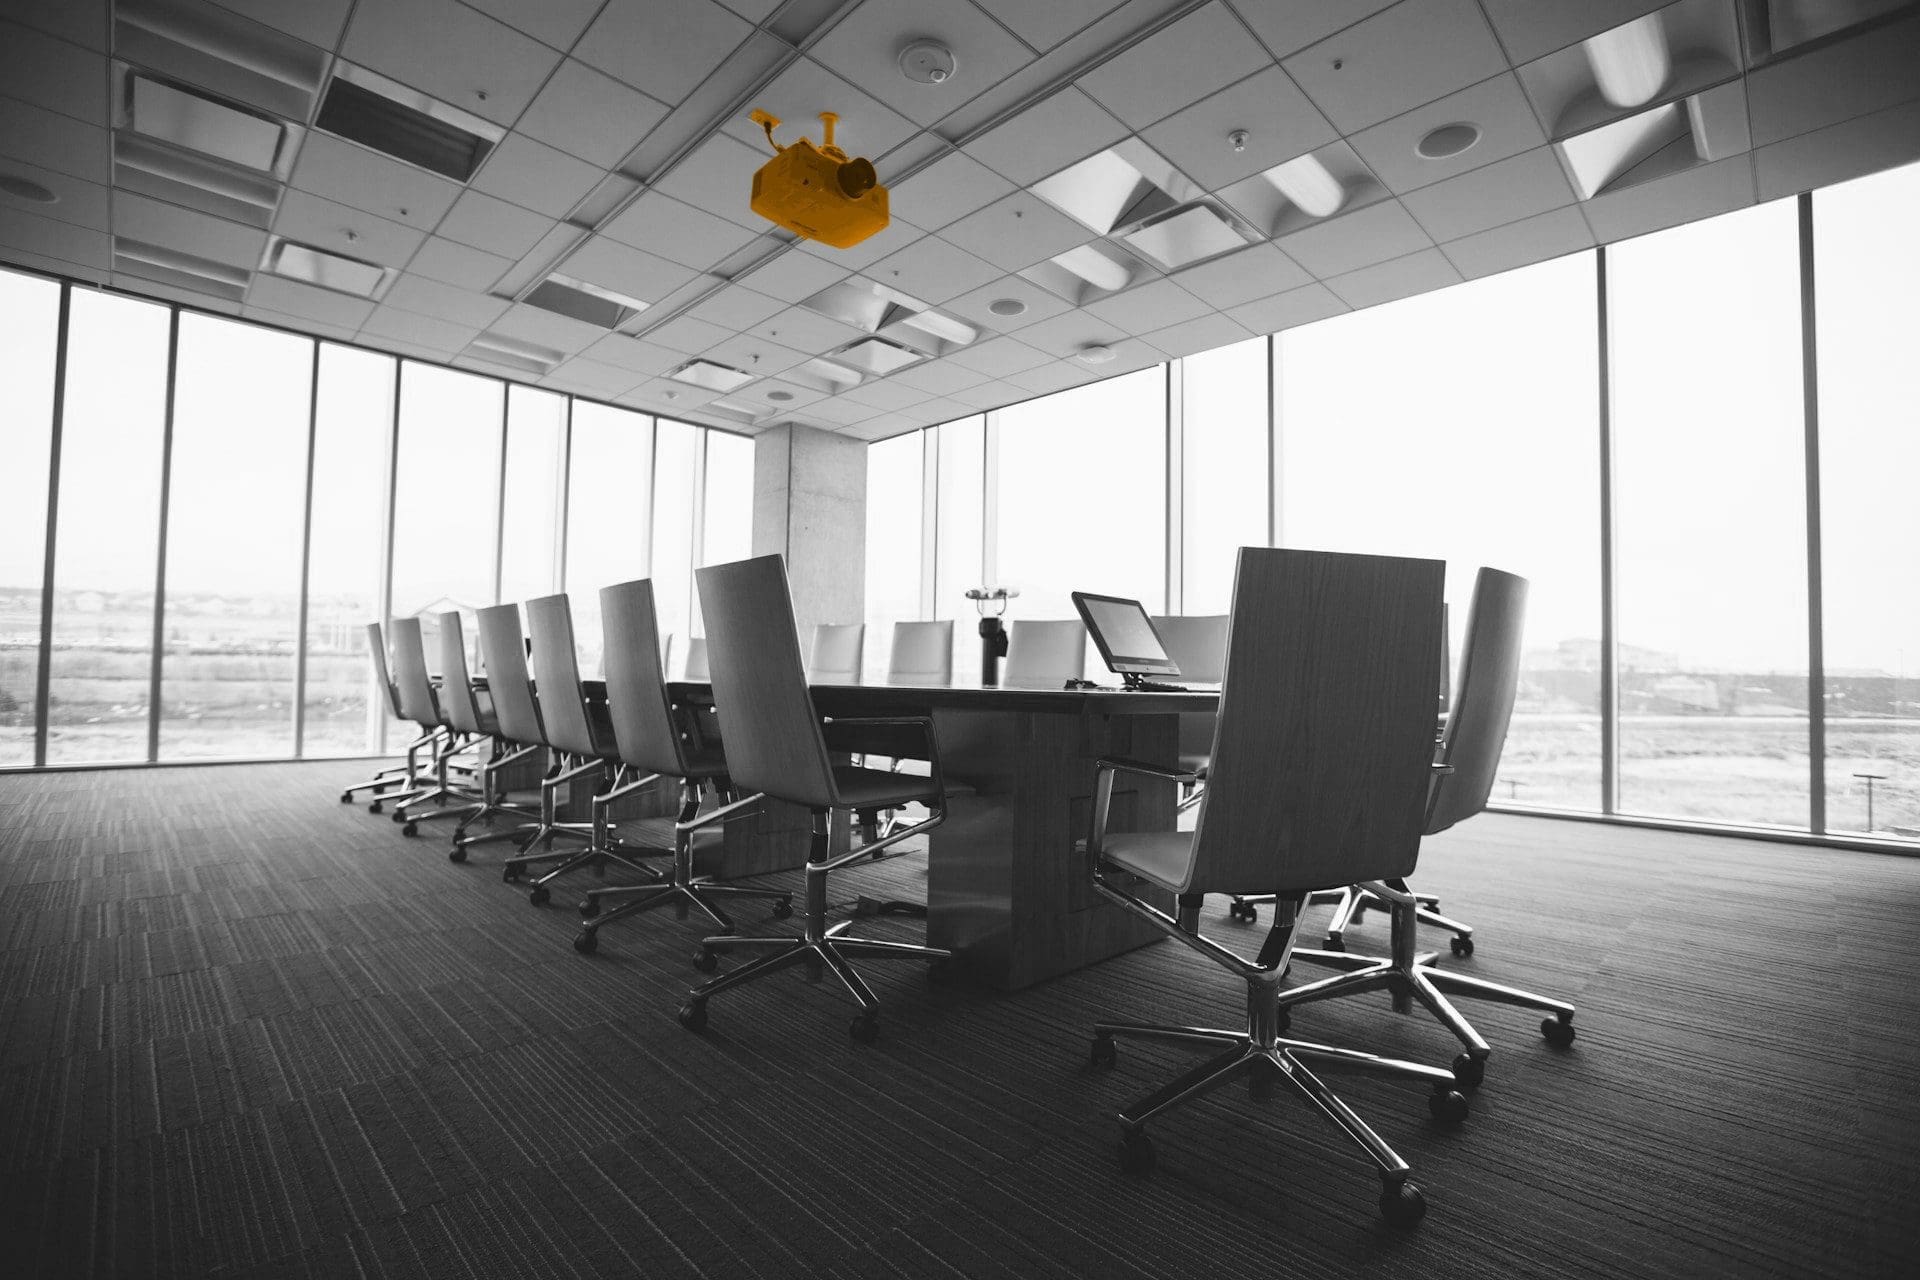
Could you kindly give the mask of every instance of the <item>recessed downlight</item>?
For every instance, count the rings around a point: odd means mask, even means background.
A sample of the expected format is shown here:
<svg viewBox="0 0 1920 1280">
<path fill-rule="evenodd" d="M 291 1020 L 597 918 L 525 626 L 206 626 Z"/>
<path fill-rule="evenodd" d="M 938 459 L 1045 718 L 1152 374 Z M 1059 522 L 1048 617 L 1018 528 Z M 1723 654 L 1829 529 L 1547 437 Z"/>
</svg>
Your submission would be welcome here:
<svg viewBox="0 0 1920 1280">
<path fill-rule="evenodd" d="M 794 393 L 785 390 L 775 389 L 767 392 L 766 398 L 771 401 L 780 402 L 789 402 L 795 399 Z"/>
<path fill-rule="evenodd" d="M 1084 347 L 1076 353 L 1077 358 L 1088 364 L 1101 364 L 1109 362 L 1116 358 L 1116 353 L 1111 347 L 1101 344 L 1093 344 Z"/>
<path fill-rule="evenodd" d="M 1476 144 L 1480 137 L 1480 130 L 1478 126 L 1469 122 L 1456 122 L 1440 126 L 1426 133 L 1416 145 L 1416 152 L 1424 158 L 1435 159 L 1449 158 L 1463 153 Z"/>
<path fill-rule="evenodd" d="M 53 204 L 58 202 L 59 196 L 48 187 L 16 174 L 0 173 L 0 193 L 38 204 Z"/>
<path fill-rule="evenodd" d="M 1027 302 L 1017 298 L 999 298 L 989 303 L 989 310 L 996 315 L 1006 317 L 1012 317 L 1024 314 L 1028 308 Z"/>
</svg>

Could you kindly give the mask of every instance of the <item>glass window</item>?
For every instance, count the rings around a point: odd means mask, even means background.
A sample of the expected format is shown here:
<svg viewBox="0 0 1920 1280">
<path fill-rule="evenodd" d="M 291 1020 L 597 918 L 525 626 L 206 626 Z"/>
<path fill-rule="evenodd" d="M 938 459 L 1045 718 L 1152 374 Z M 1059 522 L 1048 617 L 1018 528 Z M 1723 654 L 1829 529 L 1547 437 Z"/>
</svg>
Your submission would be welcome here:
<svg viewBox="0 0 1920 1280">
<path fill-rule="evenodd" d="M 699 429 L 674 420 L 660 419 L 656 423 L 651 550 L 652 574 L 661 633 L 682 636 L 676 647 L 682 647 L 691 631 L 690 616 L 695 502 L 695 474 Z"/>
<path fill-rule="evenodd" d="M 1269 393 L 1268 338 L 1257 338 L 1186 358 L 1182 364 L 1183 433 L 1183 613 L 1216 614 L 1229 610 L 1237 548 L 1247 545 L 1264 546 L 1268 541 L 1268 405 Z"/>
<path fill-rule="evenodd" d="M 1790 199 L 1636 239 L 1609 249 L 1620 686 L 1620 806 L 1625 811 L 1804 828 L 1808 821 L 1807 650 L 1804 459 L 1796 208 Z"/>
<path fill-rule="evenodd" d="M 979 649 L 974 630 L 975 608 L 965 597 L 965 591 L 984 582 L 983 554 L 985 415 L 978 415 L 933 428 L 928 446 L 935 450 L 938 467 L 936 501 L 936 583 L 933 618 L 955 618 L 955 673 L 977 670 Z"/>
<path fill-rule="evenodd" d="M 650 503 L 654 426 L 651 416 L 576 399 L 573 412 L 566 552 L 566 588 L 570 601 L 583 674 L 590 678 L 599 672 L 602 643 L 597 592 L 603 587 L 650 576 Z"/>
<path fill-rule="evenodd" d="M 706 454 L 700 565 L 716 565 L 752 557 L 752 518 L 755 446 L 753 439 L 711 429 L 706 431 Z M 692 591 L 690 634 L 704 635 L 698 590 Z M 667 655 L 671 665 L 677 666 L 686 651 L 685 642 L 676 642 L 674 654 Z"/>
<path fill-rule="evenodd" d="M 71 294 L 56 549 L 48 750 L 49 764 L 147 760 L 148 728 L 162 455 L 166 411 L 169 309 L 105 292 L 75 288 Z"/>
<path fill-rule="evenodd" d="M 0 450 L 10 478 L 0 510 L 0 766 L 33 765 L 51 432 L 60 286 L 50 281 L 0 269 L 0 387 L 5 387 L 6 407 L 0 414 Z"/>
<path fill-rule="evenodd" d="M 299 630 L 299 599 L 314 343 L 310 340 L 221 318 L 184 311 L 180 314 L 168 504 L 159 753 L 161 759 L 292 756 Z"/>
<path fill-rule="evenodd" d="M 870 680 L 883 679 L 889 665 L 894 622 L 920 618 L 925 432 L 915 431 L 870 445 L 867 455 L 865 528 L 866 570 L 864 590 L 867 636 L 864 652 L 864 676 Z"/>
<path fill-rule="evenodd" d="M 500 601 L 520 601 L 550 594 L 557 589 L 559 520 L 564 472 L 567 397 L 516 385 L 508 387 L 506 465 L 504 482 Z"/>
<path fill-rule="evenodd" d="M 1164 612 L 1166 567 L 1166 369 L 1160 365 L 1020 404 L 998 412 L 997 562 L 999 582 L 1021 591 L 1007 611 L 1010 619 L 1071 619 L 1079 616 L 1069 596 L 1077 590 L 1139 599 L 1150 613 Z M 1087 646 L 1089 667 L 1104 674 L 1096 649 Z"/>
<path fill-rule="evenodd" d="M 375 687 L 363 627 L 380 618 L 392 447 L 395 359 L 353 348 L 323 342 L 319 348 L 308 581 L 307 677 L 303 754 L 307 756 L 357 755 L 380 749 L 386 694 Z"/>
<path fill-rule="evenodd" d="M 1446 559 L 1452 657 L 1459 658 L 1476 571 L 1483 564 L 1521 574 L 1530 585 L 1520 690 L 1494 793 L 1496 800 L 1593 810 L 1600 800 L 1597 318 L 1594 258 L 1576 255 L 1289 330 L 1277 336 L 1279 541 L 1282 545 Z"/>
<path fill-rule="evenodd" d="M 1914 559 L 1920 544 L 1920 505 L 1914 498 L 1914 478 L 1920 475 L 1920 360 L 1920 241 L 1913 233 L 1914 210 L 1920 207 L 1920 164 L 1819 191 L 1814 196 L 1825 669 L 1827 826 L 1831 830 L 1920 838 L 1920 591 L 1914 588 Z"/>
</svg>

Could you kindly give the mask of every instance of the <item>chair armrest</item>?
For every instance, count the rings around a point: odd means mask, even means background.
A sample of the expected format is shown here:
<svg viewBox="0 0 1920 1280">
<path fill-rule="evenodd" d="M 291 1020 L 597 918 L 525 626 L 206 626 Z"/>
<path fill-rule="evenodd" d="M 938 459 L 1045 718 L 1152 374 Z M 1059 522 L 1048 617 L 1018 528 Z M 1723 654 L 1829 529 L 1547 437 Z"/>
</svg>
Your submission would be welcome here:
<svg viewBox="0 0 1920 1280">
<path fill-rule="evenodd" d="M 1115 771 L 1147 775 L 1182 783 L 1200 780 L 1200 771 L 1163 766 L 1130 759 L 1109 757 L 1100 759 L 1095 767 L 1102 772 Z"/>
<path fill-rule="evenodd" d="M 1199 776 L 1197 771 L 1159 765 L 1122 758 L 1102 758 L 1096 763 L 1097 775 L 1088 837 L 1085 842 L 1088 872 L 1093 880 L 1098 881 L 1115 774 L 1122 772 L 1158 778 L 1178 783 L 1197 781 Z"/>
<path fill-rule="evenodd" d="M 903 716 L 899 717 L 831 717 L 823 719 L 823 733 L 844 727 L 861 728 L 887 727 L 916 728 L 921 730 L 925 749 L 925 757 L 931 766 L 931 780 L 937 793 L 944 798 L 945 792 L 944 778 L 937 745 L 937 739 L 932 718 L 927 716 Z"/>
</svg>

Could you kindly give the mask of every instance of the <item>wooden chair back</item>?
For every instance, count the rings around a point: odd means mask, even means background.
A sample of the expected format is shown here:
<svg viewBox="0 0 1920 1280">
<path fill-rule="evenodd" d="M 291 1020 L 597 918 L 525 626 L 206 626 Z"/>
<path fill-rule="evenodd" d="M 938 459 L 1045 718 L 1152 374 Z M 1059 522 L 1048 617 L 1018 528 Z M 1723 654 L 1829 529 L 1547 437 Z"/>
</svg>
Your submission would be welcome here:
<svg viewBox="0 0 1920 1280">
<path fill-rule="evenodd" d="M 568 596 L 563 593 L 529 600 L 525 606 L 532 647 L 532 665 L 548 744 L 556 750 L 579 755 L 601 755 L 612 747 L 598 739 L 593 731 L 582 687 Z"/>
<path fill-rule="evenodd" d="M 888 679 L 902 684 L 951 685 L 953 670 L 953 622 L 949 620 L 933 621 L 901 621 L 895 623 L 889 658 Z"/>
<path fill-rule="evenodd" d="M 485 733 L 467 662 L 461 619 L 458 612 L 446 612 L 437 616 L 441 670 L 440 703 L 450 727 L 460 732 L 477 735 Z"/>
<path fill-rule="evenodd" d="M 544 745 L 547 739 L 528 671 L 519 605 L 510 603 L 478 609 L 477 620 L 481 653 L 500 736 L 522 745 Z"/>
<path fill-rule="evenodd" d="M 1186 892 L 1251 894 L 1283 893 L 1407 875 L 1415 865 L 1426 812 L 1436 722 L 1433 675 L 1437 661 L 1446 565 L 1440 561 L 1246 546 L 1239 551 L 1225 669 L 1208 785 L 1200 805 Z"/>
<path fill-rule="evenodd" d="M 399 713 L 404 718 L 429 727 L 445 723 L 431 683 L 425 655 L 421 623 L 418 617 L 393 619 L 389 628 L 393 645 L 392 658 Z"/>
<path fill-rule="evenodd" d="M 710 678 L 710 666 L 708 658 L 707 643 L 705 637 L 689 637 L 685 661 L 684 679 L 690 682 L 707 682 Z"/>
<path fill-rule="evenodd" d="M 659 648 L 658 623 L 652 583 L 645 579 L 603 588 L 600 593 L 608 706 L 620 760 L 646 772 L 685 778 L 687 772 L 683 746 L 675 726 Z"/>
<path fill-rule="evenodd" d="M 1009 648 L 1002 680 L 1003 685 L 1039 688 L 1059 688 L 1066 680 L 1080 678 L 1084 673 L 1087 635 L 1084 623 L 1077 619 L 1063 620 L 1014 620 L 1009 630 Z"/>
<path fill-rule="evenodd" d="M 389 711 L 397 718 L 404 718 L 399 703 L 398 693 L 389 671 L 387 647 L 380 623 L 368 623 L 365 628 L 375 678 L 387 702 Z"/>
<path fill-rule="evenodd" d="M 1515 701 L 1529 585 L 1525 578 L 1484 566 L 1478 572 L 1468 616 L 1460 674 L 1442 742 L 1440 758 L 1453 771 L 1434 777 L 1425 830 L 1431 835 L 1483 811 L 1493 787 Z"/>
<path fill-rule="evenodd" d="M 846 685 L 860 683 L 864 652 L 865 623 L 820 624 L 815 627 L 808 666 L 809 683 Z"/>
</svg>

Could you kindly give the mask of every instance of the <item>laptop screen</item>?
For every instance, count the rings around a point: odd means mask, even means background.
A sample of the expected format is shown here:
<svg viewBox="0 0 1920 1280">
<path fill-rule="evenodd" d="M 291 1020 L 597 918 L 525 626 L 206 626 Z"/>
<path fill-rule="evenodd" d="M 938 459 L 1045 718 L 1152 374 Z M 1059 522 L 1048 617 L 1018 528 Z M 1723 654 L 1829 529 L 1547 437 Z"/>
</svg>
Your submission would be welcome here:
<svg viewBox="0 0 1920 1280">
<path fill-rule="evenodd" d="M 1072 598 L 1108 668 L 1117 673 L 1180 675 L 1179 668 L 1164 648 L 1148 614 L 1137 600 L 1074 592 Z"/>
</svg>

